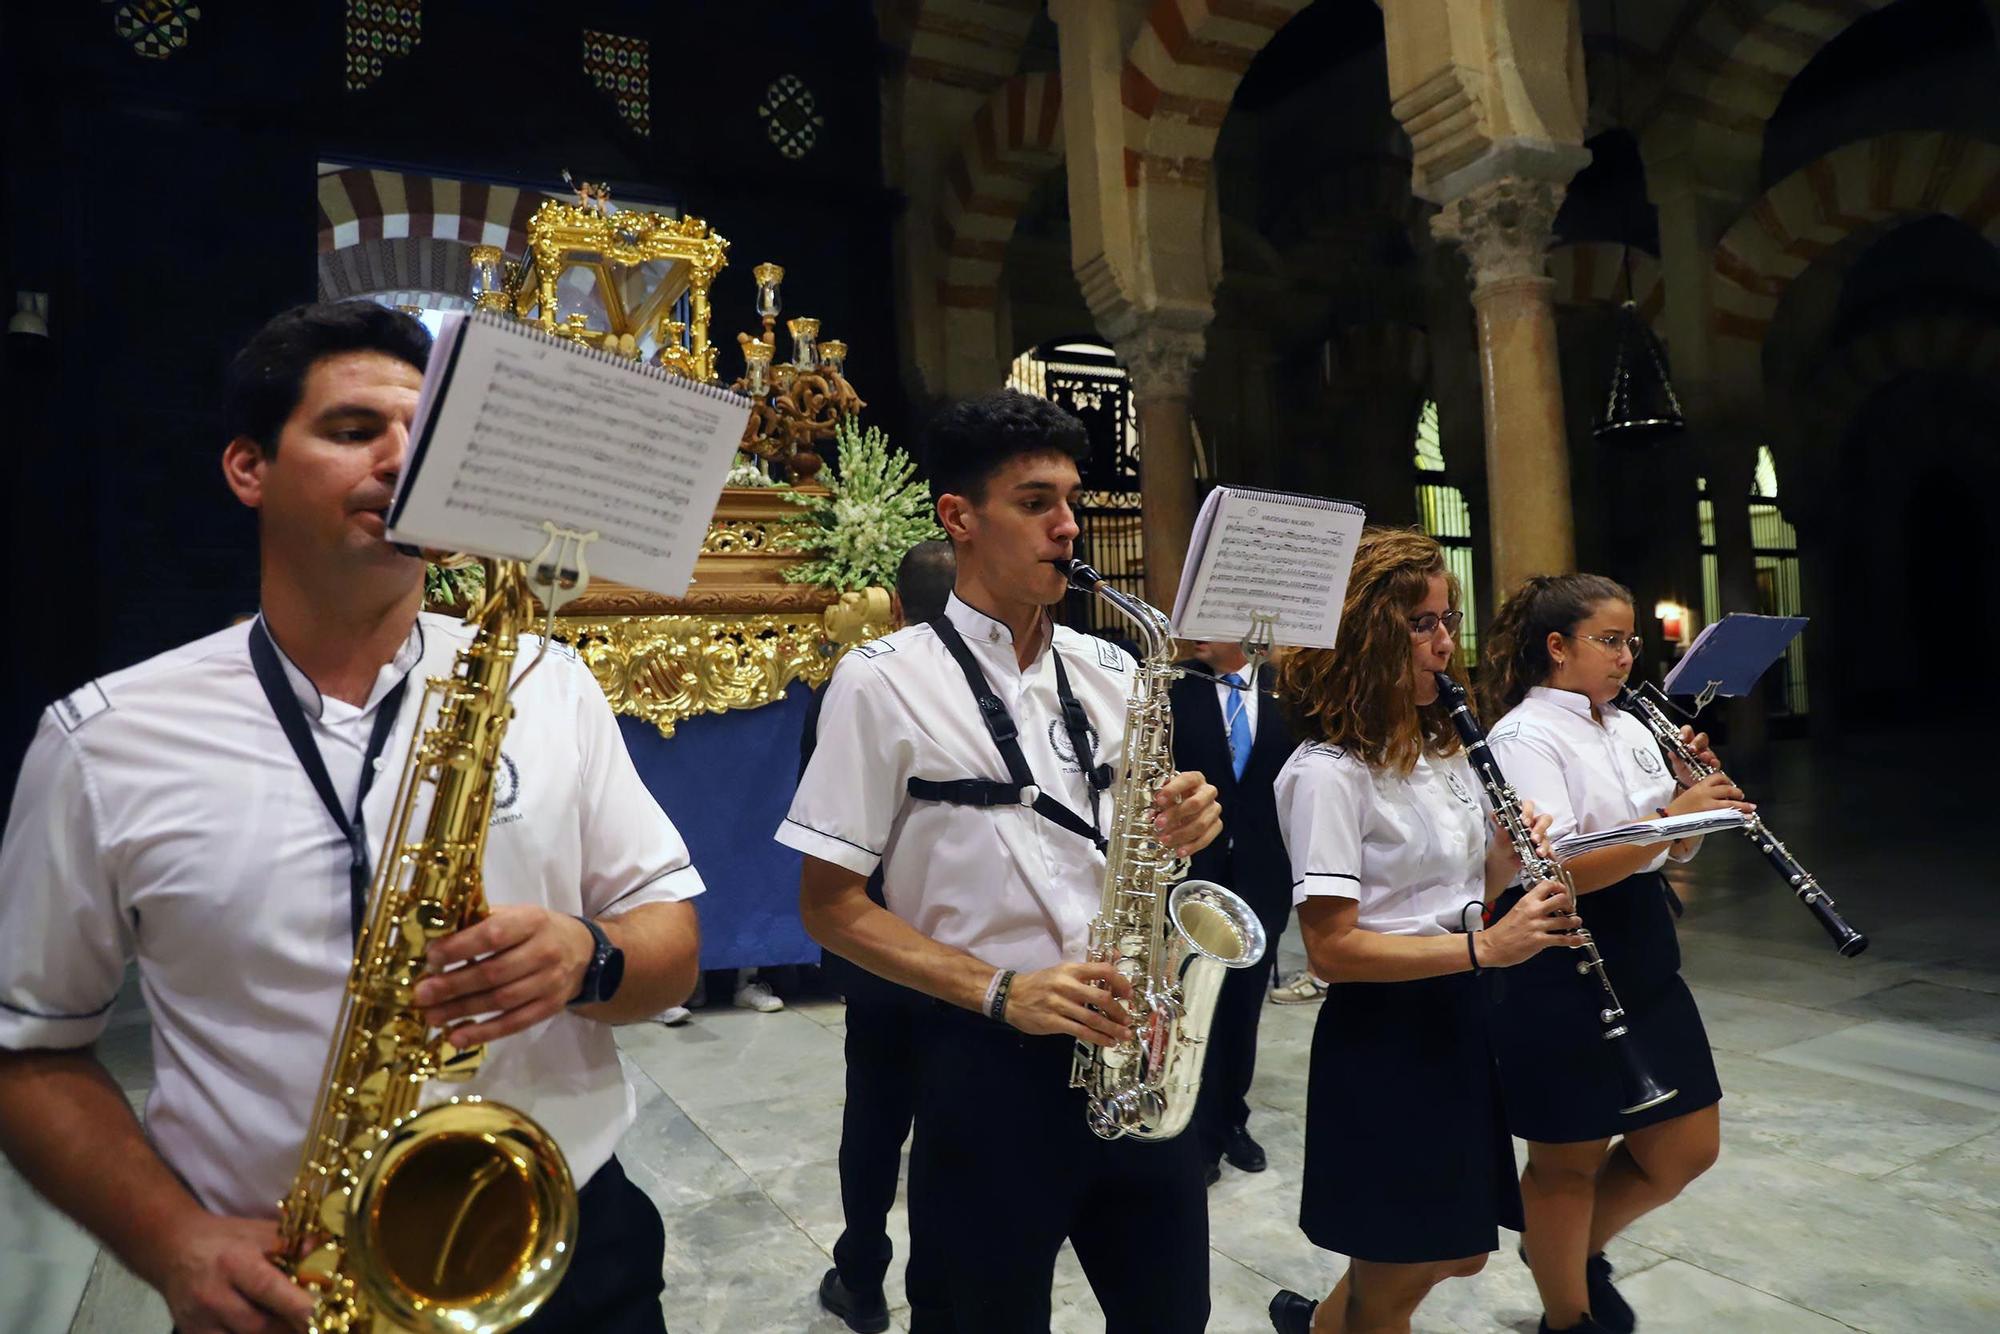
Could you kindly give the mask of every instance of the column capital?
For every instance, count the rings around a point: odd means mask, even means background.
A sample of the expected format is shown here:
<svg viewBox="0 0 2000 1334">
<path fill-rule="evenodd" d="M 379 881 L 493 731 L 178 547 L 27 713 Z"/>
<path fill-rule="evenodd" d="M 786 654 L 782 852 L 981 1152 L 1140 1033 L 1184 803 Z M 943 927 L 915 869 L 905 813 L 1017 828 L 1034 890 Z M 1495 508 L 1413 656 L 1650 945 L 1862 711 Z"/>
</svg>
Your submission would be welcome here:
<svg viewBox="0 0 2000 1334">
<path fill-rule="evenodd" d="M 1458 244 L 1470 262 L 1475 292 L 1507 280 L 1545 279 L 1545 261 L 1552 225 L 1564 195 L 1564 185 L 1545 179 L 1506 176 L 1480 184 L 1447 203 L 1430 223 L 1435 237 Z"/>
<path fill-rule="evenodd" d="M 1191 396 L 1194 371 L 1205 353 L 1205 333 L 1157 323 L 1142 324 L 1113 341 L 1120 362 L 1130 377 L 1135 401 L 1141 404 L 1167 399 L 1187 399 Z"/>
</svg>

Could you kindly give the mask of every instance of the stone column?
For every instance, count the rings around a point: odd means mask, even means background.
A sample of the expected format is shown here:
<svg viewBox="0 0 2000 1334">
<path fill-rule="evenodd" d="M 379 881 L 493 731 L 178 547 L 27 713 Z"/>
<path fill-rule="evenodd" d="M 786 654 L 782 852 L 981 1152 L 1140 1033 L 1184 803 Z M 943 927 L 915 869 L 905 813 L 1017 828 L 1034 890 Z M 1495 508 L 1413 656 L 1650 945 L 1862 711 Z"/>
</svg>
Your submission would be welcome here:
<svg viewBox="0 0 2000 1334">
<path fill-rule="evenodd" d="M 1191 534 L 1196 507 L 1193 440 L 1190 410 L 1194 370 L 1202 355 L 1205 340 L 1200 332 L 1149 323 L 1114 341 L 1118 357 L 1130 377 L 1135 401 L 1140 456 L 1146 601 L 1164 610 L 1171 608 Z"/>
<path fill-rule="evenodd" d="M 1575 546 L 1553 300 L 1554 281 L 1545 274 L 1545 249 L 1564 188 L 1550 180 L 1502 176 L 1474 187 L 1447 203 L 1431 224 L 1440 238 L 1459 243 L 1470 263 L 1479 342 L 1494 583 L 1503 595 L 1530 574 L 1564 572 L 1574 568 Z"/>
</svg>

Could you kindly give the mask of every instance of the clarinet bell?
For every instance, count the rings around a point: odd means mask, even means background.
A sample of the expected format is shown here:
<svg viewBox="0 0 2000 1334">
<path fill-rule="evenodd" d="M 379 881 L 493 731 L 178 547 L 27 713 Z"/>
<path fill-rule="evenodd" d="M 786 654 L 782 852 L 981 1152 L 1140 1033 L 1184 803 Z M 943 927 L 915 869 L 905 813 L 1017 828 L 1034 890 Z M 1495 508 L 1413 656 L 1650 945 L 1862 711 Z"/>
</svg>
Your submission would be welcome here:
<svg viewBox="0 0 2000 1334">
<path fill-rule="evenodd" d="M 1809 898 L 1804 900 L 1808 908 L 1819 921 L 1835 945 L 1839 956 L 1850 958 L 1857 956 L 1867 949 L 1870 942 L 1867 936 L 1853 928 L 1821 898 Z"/>
<path fill-rule="evenodd" d="M 1663 1087 L 1646 1067 L 1626 1034 L 1622 1032 L 1613 1040 L 1623 1063 L 1625 1105 L 1620 1109 L 1623 1115 L 1634 1115 L 1669 1101 L 1678 1095 L 1677 1089 Z"/>
</svg>

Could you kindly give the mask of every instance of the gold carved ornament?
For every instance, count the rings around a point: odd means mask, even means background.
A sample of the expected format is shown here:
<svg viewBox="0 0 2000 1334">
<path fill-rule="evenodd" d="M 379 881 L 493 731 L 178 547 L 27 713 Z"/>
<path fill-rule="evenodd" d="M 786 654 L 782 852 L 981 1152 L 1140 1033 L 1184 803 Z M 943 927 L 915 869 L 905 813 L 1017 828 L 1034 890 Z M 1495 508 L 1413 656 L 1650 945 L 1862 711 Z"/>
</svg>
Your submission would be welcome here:
<svg viewBox="0 0 2000 1334">
<path fill-rule="evenodd" d="M 572 644 L 598 681 L 615 712 L 646 720 L 668 738 L 689 717 L 758 707 L 781 698 L 794 681 L 816 689 L 827 682 L 841 653 L 849 646 L 885 634 L 891 627 L 889 596 L 881 588 L 839 595 L 841 600 L 823 608 L 787 612 L 559 617 L 558 635 Z"/>
<path fill-rule="evenodd" d="M 678 600 L 597 580 L 556 618 L 556 636 L 573 647 L 590 668 L 616 713 L 645 720 L 669 738 L 685 718 L 756 707 L 778 700 L 793 682 L 822 687 L 848 647 L 888 633 L 894 627 L 890 597 L 879 587 L 852 593 L 785 581 L 783 572 L 802 558 L 796 543 L 811 521 L 776 488 L 724 490 L 697 562 L 695 585 Z"/>
<path fill-rule="evenodd" d="M 823 686 L 844 650 L 893 629 L 890 596 L 879 587 L 852 593 L 786 582 L 783 572 L 803 558 L 800 544 L 814 524 L 781 490 L 725 490 L 709 524 L 690 593 L 675 600 L 601 581 L 562 610 L 555 631 L 591 669 L 616 713 L 647 720 L 668 738 L 686 718 L 760 706 L 781 698 L 791 682 Z M 548 201 L 531 218 L 526 262 L 508 262 L 497 247 L 476 246 L 473 261 L 476 302 L 598 349 L 637 357 L 647 335 L 658 346 L 653 361 L 690 378 L 716 383 L 715 349 L 709 340 L 709 288 L 727 261 L 728 242 L 700 219 L 613 208 L 605 186 L 570 181 L 576 202 Z M 839 342 L 816 343 L 817 320 L 791 320 L 796 364 L 771 367 L 782 268 L 762 264 L 756 272 L 765 338 L 749 340 L 773 375 L 760 387 L 742 448 L 784 465 L 801 482 L 821 467 L 812 444 L 832 437 L 839 419 L 866 406 L 841 374 L 847 349 Z M 558 321 L 561 280 L 578 268 L 591 273 L 590 293 L 602 310 L 597 328 L 582 312 Z M 688 299 L 688 322 L 671 318 L 682 295 Z"/>
<path fill-rule="evenodd" d="M 634 210 L 610 211 L 607 192 L 580 192 L 577 204 L 551 200 L 539 207 L 528 223 L 528 254 L 524 265 L 506 264 L 504 277 L 479 299 L 481 305 L 505 310 L 551 333 L 636 358 L 648 336 L 657 346 L 652 361 L 688 378 L 715 383 L 715 350 L 709 339 L 711 285 L 727 261 L 728 242 L 701 219 Z M 601 327 L 592 326 L 591 317 L 579 311 L 559 320 L 559 285 L 566 274 L 579 268 L 592 274 L 591 291 L 603 310 Z M 689 302 L 689 319 L 684 322 L 672 316 L 683 295 Z"/>
</svg>

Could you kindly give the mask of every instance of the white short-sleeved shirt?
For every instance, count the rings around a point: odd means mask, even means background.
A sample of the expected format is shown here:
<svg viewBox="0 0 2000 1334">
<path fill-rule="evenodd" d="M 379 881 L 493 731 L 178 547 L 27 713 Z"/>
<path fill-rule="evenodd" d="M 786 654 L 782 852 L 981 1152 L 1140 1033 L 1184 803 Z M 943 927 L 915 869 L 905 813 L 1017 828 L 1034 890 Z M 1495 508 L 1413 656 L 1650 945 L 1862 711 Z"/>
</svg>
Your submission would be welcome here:
<svg viewBox="0 0 2000 1334">
<path fill-rule="evenodd" d="M 135 959 L 152 1023 L 156 1076 L 145 1116 L 152 1143 L 210 1210 L 269 1218 L 295 1172 L 353 955 L 347 845 L 284 736 L 251 666 L 245 623 L 96 681 L 47 709 L 22 768 L 0 853 L 0 1047 L 78 1048 L 101 1034 L 128 960 Z M 483 871 L 491 904 L 539 903 L 572 914 L 604 916 L 702 891 L 682 840 L 634 771 L 609 706 L 586 667 L 558 648 L 522 683 L 502 749 Z M 608 1026 L 567 1012 L 491 1045 L 475 1079 L 426 1094 L 475 1093 L 519 1107 L 552 1132 L 580 1183 L 605 1162 L 636 1112 Z M 361 708 L 324 698 L 295 666 L 284 664 L 338 795 L 351 804 L 376 710 L 405 673 L 411 678 L 363 812 L 379 855 L 427 678 L 449 675 L 472 630 L 448 618 L 424 614 Z M 523 636 L 518 671 L 540 642 Z"/>
<path fill-rule="evenodd" d="M 784 845 L 866 876 L 881 865 L 885 906 L 925 935 L 998 966 L 1029 970 L 1084 958 L 1088 927 L 1098 908 L 1105 860 L 1090 841 L 1021 806 L 979 808 L 908 797 L 908 779 L 1010 781 L 960 668 L 929 624 L 916 624 L 847 653 L 827 686 L 814 754 L 776 838 Z M 1025 671 L 1018 666 L 1010 629 L 952 595 L 945 610 L 1017 726 L 1023 754 L 1038 786 L 1088 822 L 1092 796 L 1061 719 L 1052 653 L 1060 653 L 1072 691 L 1089 718 L 1097 763 L 1121 764 L 1125 703 L 1137 670 L 1130 656 L 1107 641 L 1055 626 L 1052 641 Z M 1110 792 L 1097 797 L 1099 826 L 1109 833 Z"/>
<path fill-rule="evenodd" d="M 1420 757 L 1410 775 L 1371 767 L 1341 748 L 1309 741 L 1296 749 L 1275 779 L 1276 807 L 1292 871 L 1294 904 L 1319 895 L 1357 900 L 1357 927 L 1384 934 L 1430 936 L 1477 928 L 1481 916 L 1466 905 L 1484 903 L 1488 825 L 1474 773 L 1464 755 Z"/>
<path fill-rule="evenodd" d="M 1652 818 L 1675 797 L 1677 785 L 1652 733 L 1640 721 L 1609 705 L 1593 720 L 1589 698 L 1576 692 L 1536 686 L 1491 728 L 1488 742 L 1506 778 L 1518 795 L 1552 818 L 1548 841 Z M 1670 855 L 1663 850 L 1641 870 L 1657 871 Z"/>
</svg>

